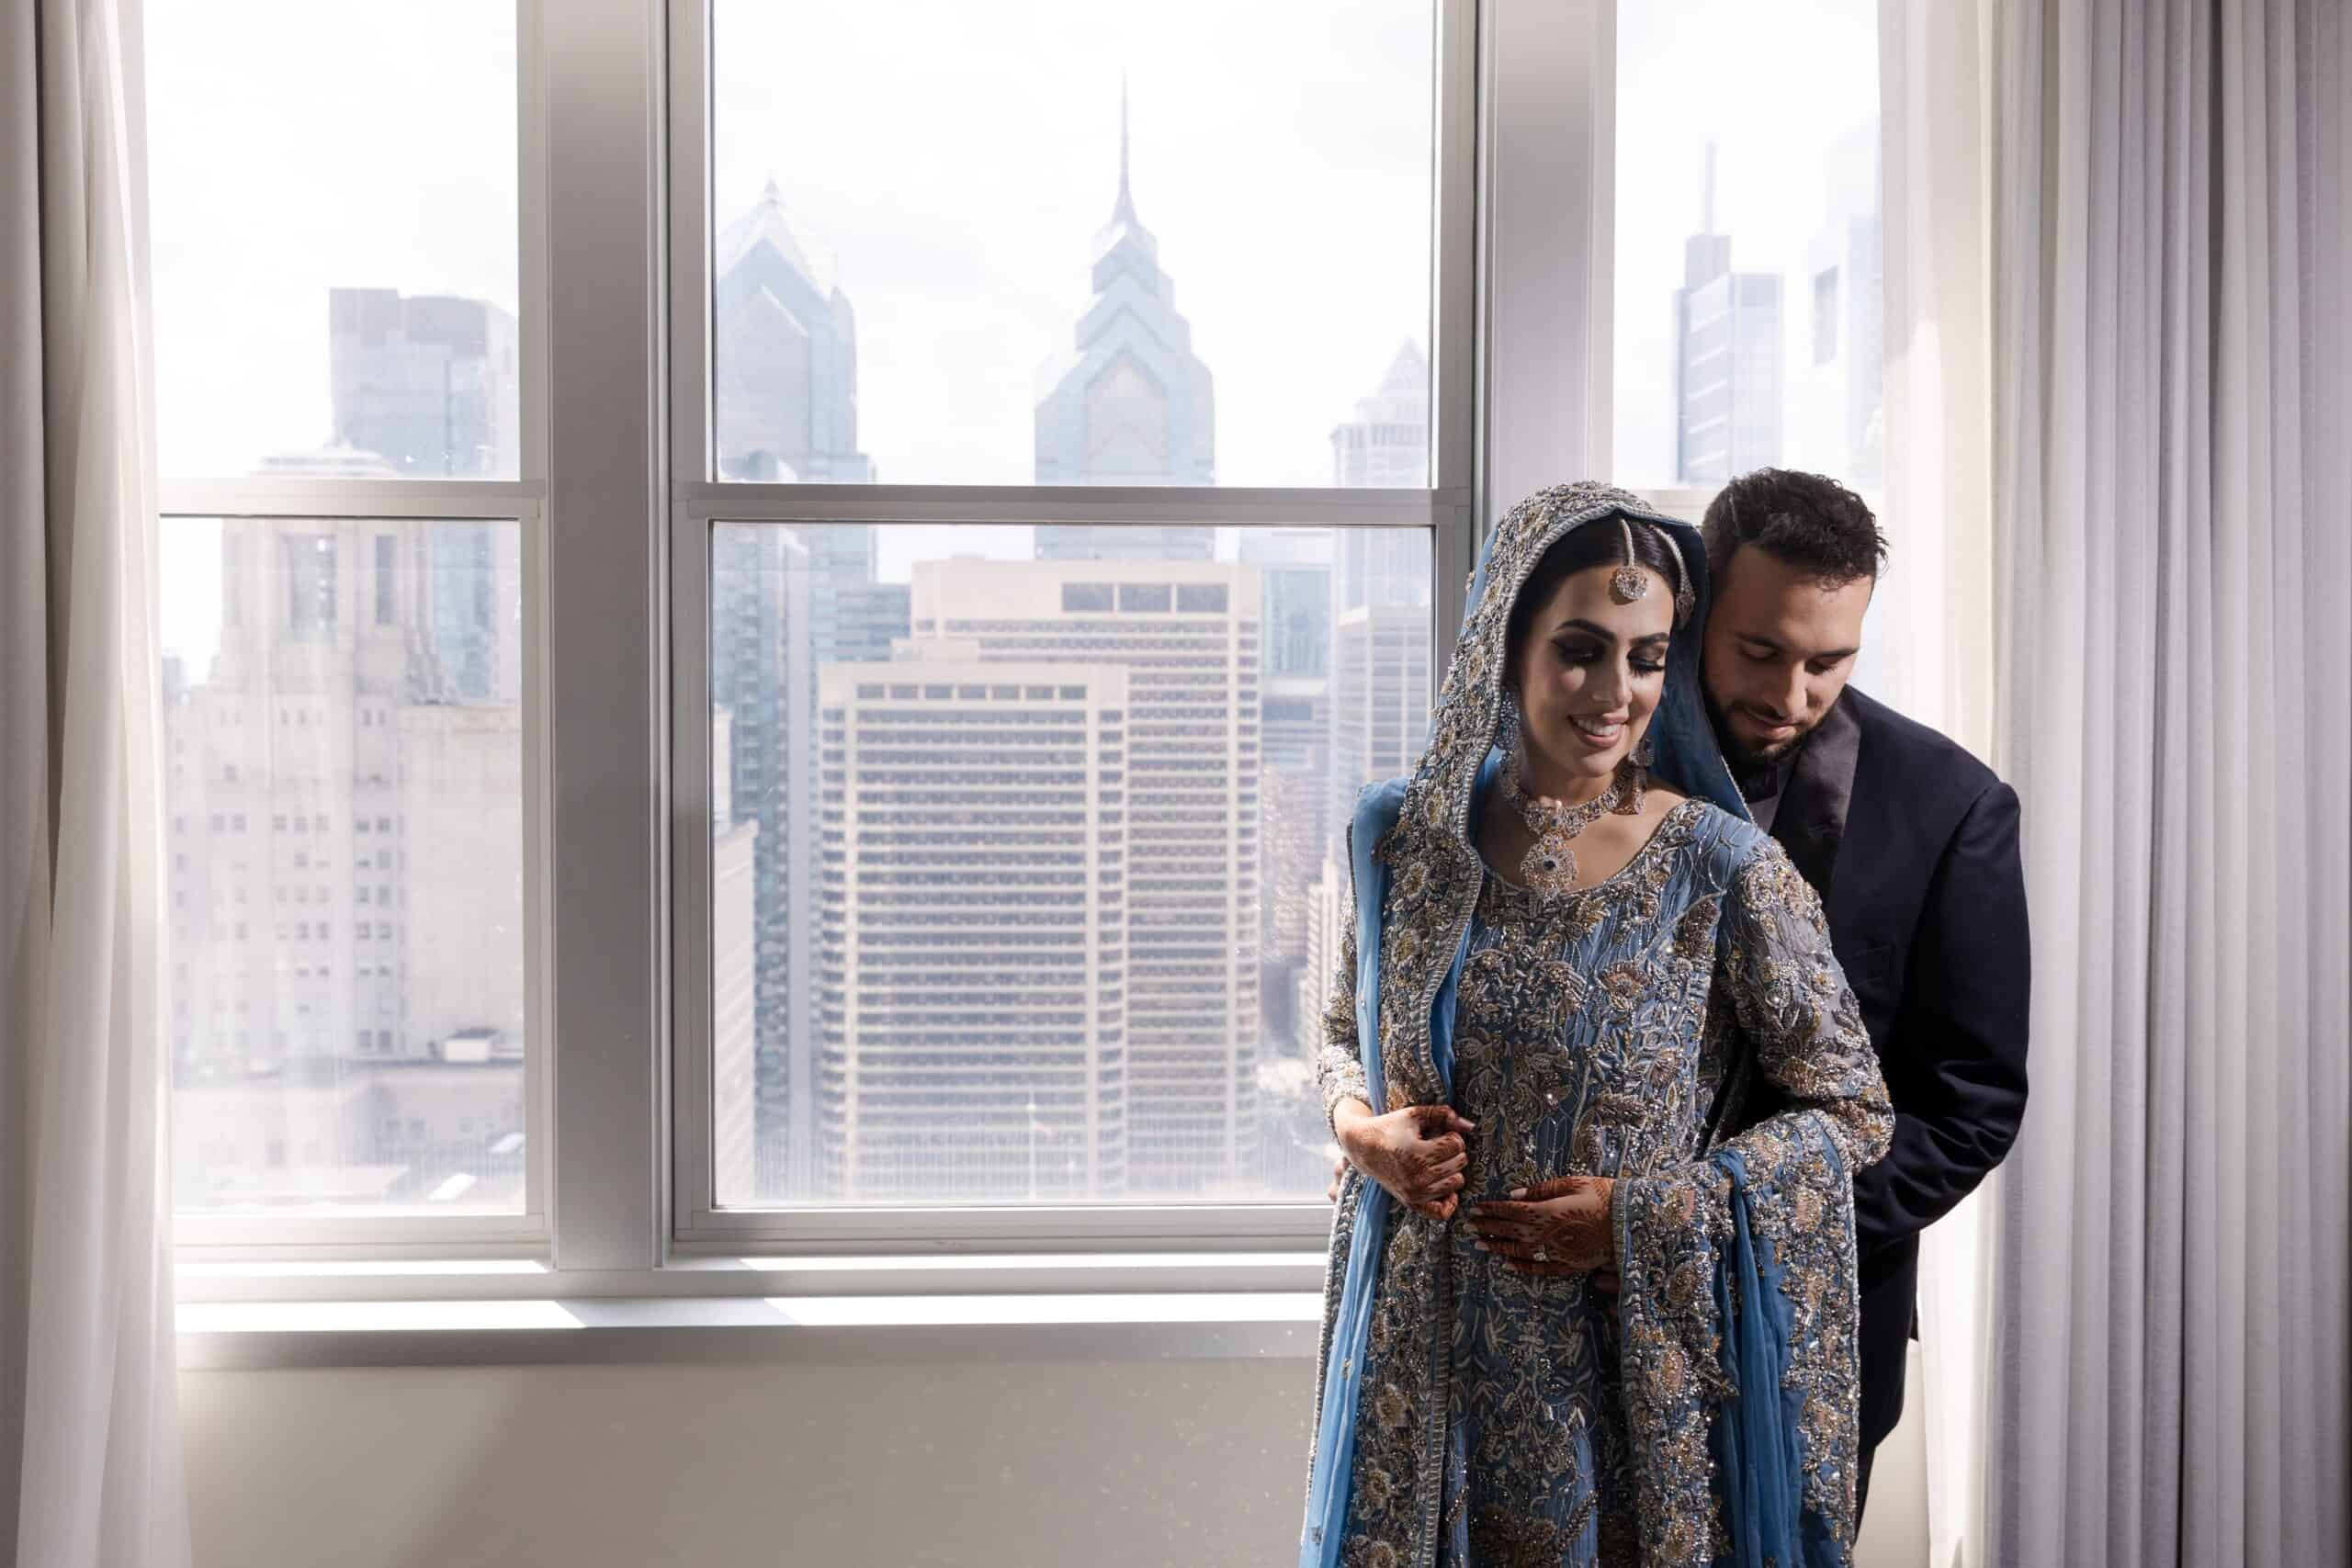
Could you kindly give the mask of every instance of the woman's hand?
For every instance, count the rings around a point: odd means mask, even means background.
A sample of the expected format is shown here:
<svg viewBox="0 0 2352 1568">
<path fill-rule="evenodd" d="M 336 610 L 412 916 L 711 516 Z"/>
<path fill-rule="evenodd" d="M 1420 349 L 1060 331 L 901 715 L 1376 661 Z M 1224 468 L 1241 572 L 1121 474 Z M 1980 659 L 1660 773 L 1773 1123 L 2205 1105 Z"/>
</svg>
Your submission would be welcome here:
<svg viewBox="0 0 2352 1568">
<path fill-rule="evenodd" d="M 1445 1105 L 1411 1106 L 1377 1116 L 1359 1100 L 1343 1102 L 1335 1120 L 1340 1145 L 1351 1163 L 1408 1207 L 1431 1219 L 1448 1220 L 1455 1213 L 1465 1179 L 1466 1136 L 1476 1125 Z"/>
<path fill-rule="evenodd" d="M 1553 1277 L 1613 1270 L 1616 1263 L 1611 1213 L 1612 1179 L 1570 1175 L 1512 1192 L 1510 1200 L 1487 1201 L 1472 1207 L 1467 1220 L 1478 1235 L 1477 1247 L 1497 1257 L 1506 1266 L 1528 1275 Z"/>
</svg>

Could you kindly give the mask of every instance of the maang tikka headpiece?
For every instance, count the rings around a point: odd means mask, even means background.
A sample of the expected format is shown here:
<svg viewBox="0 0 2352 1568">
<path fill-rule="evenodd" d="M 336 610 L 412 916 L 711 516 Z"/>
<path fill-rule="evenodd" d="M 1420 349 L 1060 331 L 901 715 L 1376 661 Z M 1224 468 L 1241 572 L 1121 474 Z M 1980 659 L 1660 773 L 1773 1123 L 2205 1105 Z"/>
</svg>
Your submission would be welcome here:
<svg viewBox="0 0 2352 1568">
<path fill-rule="evenodd" d="M 1611 595 L 1621 604 L 1634 604 L 1647 594 L 1647 580 L 1636 555 L 1631 520 L 1621 517 L 1621 528 L 1625 558 L 1611 576 Z M 1689 572 L 1679 541 L 1668 532 L 1664 538 L 1675 562 L 1677 581 L 1674 592 L 1674 620 L 1678 626 L 1687 620 L 1695 608 L 1695 593 L 1690 585 Z"/>
</svg>

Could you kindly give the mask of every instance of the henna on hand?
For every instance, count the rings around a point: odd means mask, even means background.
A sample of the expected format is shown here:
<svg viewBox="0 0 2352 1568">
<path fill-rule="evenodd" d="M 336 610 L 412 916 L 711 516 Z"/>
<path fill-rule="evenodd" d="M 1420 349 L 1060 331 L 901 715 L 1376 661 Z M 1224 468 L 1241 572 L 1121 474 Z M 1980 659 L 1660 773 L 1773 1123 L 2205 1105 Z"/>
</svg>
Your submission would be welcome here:
<svg viewBox="0 0 2352 1568">
<path fill-rule="evenodd" d="M 1467 1161 L 1466 1136 L 1476 1125 L 1445 1105 L 1410 1106 L 1377 1117 L 1358 1102 L 1357 1113 L 1348 1116 L 1338 1130 L 1349 1161 L 1414 1212 L 1435 1220 L 1450 1220 L 1458 1208 Z"/>
<path fill-rule="evenodd" d="M 1514 1192 L 1512 1199 L 1478 1203 L 1468 1217 L 1479 1238 L 1477 1246 L 1517 1272 L 1540 1277 L 1563 1277 L 1614 1269 L 1614 1239 L 1611 1218 L 1612 1179 L 1570 1175 Z"/>
</svg>

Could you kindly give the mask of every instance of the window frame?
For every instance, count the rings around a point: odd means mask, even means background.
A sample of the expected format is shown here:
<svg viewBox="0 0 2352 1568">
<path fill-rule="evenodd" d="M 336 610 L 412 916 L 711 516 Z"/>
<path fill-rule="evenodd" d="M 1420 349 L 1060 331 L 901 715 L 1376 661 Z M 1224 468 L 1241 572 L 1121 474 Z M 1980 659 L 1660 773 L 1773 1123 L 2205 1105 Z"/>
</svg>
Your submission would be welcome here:
<svg viewBox="0 0 2352 1568">
<path fill-rule="evenodd" d="M 671 486 L 668 509 L 669 744 L 667 761 L 672 1093 L 669 1250 L 674 1255 L 848 1253 L 899 1250 L 1089 1249 L 1110 1246 L 1252 1247 L 1319 1246 L 1329 1226 L 1328 1204 L 1306 1202 L 722 1209 L 716 1203 L 712 1114 L 708 627 L 711 531 L 718 523 L 1027 524 L 1414 526 L 1430 530 L 1434 646 L 1449 649 L 1457 636 L 1476 533 L 1476 281 L 1478 9 L 1477 0 L 1432 0 L 1430 485 L 1424 490 L 778 484 L 716 480 L 713 450 L 710 0 L 669 0 L 669 312 Z"/>
<path fill-rule="evenodd" d="M 1431 486 L 1428 491 L 1037 489 L 720 484 L 707 478 L 708 234 L 706 0 L 581 0 L 554 23 L 543 0 L 516 0 L 521 469 L 515 480 L 165 479 L 158 491 L 163 515 L 516 522 L 523 531 L 528 1167 L 525 1212 L 513 1215 L 176 1216 L 185 1298 L 711 1292 L 719 1278 L 780 1287 L 827 1254 L 1058 1254 L 1091 1267 L 1053 1288 L 1125 1289 L 1122 1253 L 1319 1256 L 1329 1226 L 1323 1203 L 992 1209 L 717 1211 L 708 1204 L 708 1130 L 683 1113 L 708 1086 L 707 581 L 710 525 L 718 521 L 1208 523 L 1213 525 L 1416 525 L 1431 529 L 1433 671 L 1455 641 L 1476 543 L 1504 504 L 1538 484 L 1608 471 L 1614 0 L 1434 0 Z M 1017 1289 L 1038 1264 L 1003 1257 L 978 1273 L 894 1269 L 822 1275 L 835 1290 Z M 476 1258 L 499 1270 L 528 1259 L 527 1278 L 464 1273 Z M 672 478 L 675 453 L 705 454 L 697 469 Z"/>
<path fill-rule="evenodd" d="M 334 525 L 384 523 L 401 529 L 439 522 L 509 522 L 520 532 L 524 981 L 524 1202 L 518 1213 L 502 1214 L 372 1213 L 356 1206 L 331 1214 L 221 1214 L 178 1209 L 172 1219 L 178 1255 L 193 1262 L 276 1258 L 318 1260 L 411 1256 L 461 1258 L 548 1250 L 554 1186 L 549 873 L 552 827 L 548 640 L 548 363 L 547 136 L 539 45 L 541 0 L 515 0 L 517 154 L 517 312 L 519 471 L 514 480 L 310 478 L 159 479 L 156 494 L 159 529 L 170 529 L 181 519 L 317 521 Z M 371 619 L 376 605 L 363 600 L 345 612 Z"/>
</svg>

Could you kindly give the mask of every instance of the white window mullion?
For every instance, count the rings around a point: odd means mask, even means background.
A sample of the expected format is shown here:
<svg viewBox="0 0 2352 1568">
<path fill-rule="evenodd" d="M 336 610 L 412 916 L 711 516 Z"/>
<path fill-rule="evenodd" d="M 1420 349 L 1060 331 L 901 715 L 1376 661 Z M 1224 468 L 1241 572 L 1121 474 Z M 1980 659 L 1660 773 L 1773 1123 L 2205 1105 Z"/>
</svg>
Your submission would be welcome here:
<svg viewBox="0 0 2352 1568">
<path fill-rule="evenodd" d="M 659 770 L 660 562 L 653 537 L 663 482 L 659 464 L 660 266 L 649 236 L 660 232 L 662 76 L 659 15 L 630 0 L 581 0 L 542 18 L 532 50 L 543 71 L 547 138 L 548 546 L 548 715 L 554 832 L 551 1039 L 556 1043 L 553 1256 L 558 1269 L 645 1269 L 660 1261 L 659 1175 L 662 1048 Z"/>
</svg>

